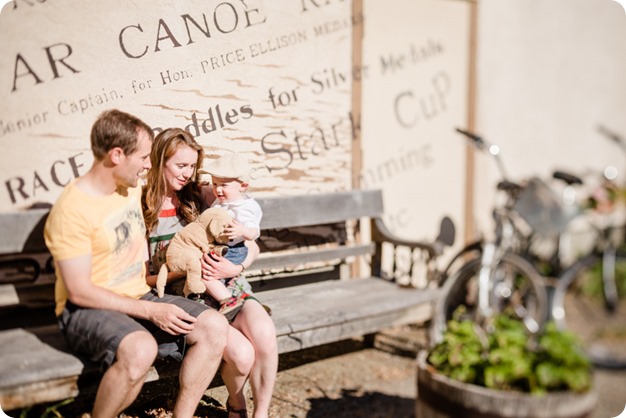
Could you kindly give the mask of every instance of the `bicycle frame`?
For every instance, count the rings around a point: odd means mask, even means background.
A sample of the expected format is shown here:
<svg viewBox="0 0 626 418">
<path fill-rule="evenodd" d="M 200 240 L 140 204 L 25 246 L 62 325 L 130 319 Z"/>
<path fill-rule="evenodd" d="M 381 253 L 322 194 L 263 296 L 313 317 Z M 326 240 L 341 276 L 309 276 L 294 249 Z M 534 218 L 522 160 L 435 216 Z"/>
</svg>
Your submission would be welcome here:
<svg viewBox="0 0 626 418">
<path fill-rule="evenodd" d="M 507 180 L 507 176 L 500 158 L 500 147 L 487 143 L 482 138 L 457 128 L 458 132 L 466 136 L 476 148 L 491 155 L 496 161 L 503 180 L 498 185 L 498 190 L 505 192 L 507 197 L 506 202 L 494 210 L 493 214 L 495 234 L 494 239 L 470 244 L 461 251 L 452 261 L 449 266 L 462 255 L 473 251 L 480 252 L 476 259 L 479 260 L 477 275 L 477 304 L 475 314 L 477 320 L 481 322 L 491 317 L 504 306 L 517 305 L 511 298 L 520 296 L 516 287 L 517 277 L 510 275 L 500 268 L 504 263 L 508 265 L 511 261 L 504 262 L 504 258 L 511 259 L 507 254 L 519 254 L 524 246 L 523 241 L 527 240 L 516 225 L 513 213 L 513 206 L 523 187 Z M 537 285 L 539 274 L 530 267 L 523 266 L 522 270 L 517 269 L 521 262 L 515 261 L 514 272 L 528 271 L 532 269 L 531 276 L 527 278 L 535 283 L 532 288 L 539 288 L 538 292 L 543 293 L 536 299 L 545 305 L 541 309 L 544 313 L 547 309 L 545 291 L 543 285 Z M 542 327 L 544 318 L 537 318 L 538 322 L 532 318 L 524 319 L 530 332 L 536 332 Z M 513 306 L 516 312 L 521 318 L 529 312 L 522 306 Z M 445 270 L 449 275 L 449 267 Z"/>
</svg>

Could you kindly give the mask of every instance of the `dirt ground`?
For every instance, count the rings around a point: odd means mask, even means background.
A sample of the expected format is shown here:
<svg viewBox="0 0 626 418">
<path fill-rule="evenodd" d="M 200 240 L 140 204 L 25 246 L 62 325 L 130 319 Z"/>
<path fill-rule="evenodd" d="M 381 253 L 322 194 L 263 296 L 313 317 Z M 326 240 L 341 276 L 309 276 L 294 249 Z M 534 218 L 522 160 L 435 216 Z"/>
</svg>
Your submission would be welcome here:
<svg viewBox="0 0 626 418">
<path fill-rule="evenodd" d="M 426 343 L 424 330 L 413 326 L 405 326 L 387 330 L 377 336 L 373 348 L 368 348 L 359 340 L 350 340 L 285 355 L 281 356 L 278 377 L 271 408 L 271 418 L 415 418 L 416 386 L 416 354 Z M 623 411 L 626 404 L 626 371 L 614 372 L 597 370 L 594 377 L 599 394 L 598 404 L 592 418 L 603 418 L 616 417 Z M 124 418 L 156 417 L 161 418 L 171 417 L 171 404 L 176 390 L 171 383 L 167 388 L 152 388 L 148 391 L 149 401 L 141 399 L 125 413 Z M 222 386 L 209 389 L 196 415 L 201 418 L 226 418 L 225 404 L 227 393 Z M 66 418 L 83 415 L 75 408 L 59 408 L 59 412 Z M 249 399 L 249 410 L 252 411 L 252 403 Z"/>
</svg>

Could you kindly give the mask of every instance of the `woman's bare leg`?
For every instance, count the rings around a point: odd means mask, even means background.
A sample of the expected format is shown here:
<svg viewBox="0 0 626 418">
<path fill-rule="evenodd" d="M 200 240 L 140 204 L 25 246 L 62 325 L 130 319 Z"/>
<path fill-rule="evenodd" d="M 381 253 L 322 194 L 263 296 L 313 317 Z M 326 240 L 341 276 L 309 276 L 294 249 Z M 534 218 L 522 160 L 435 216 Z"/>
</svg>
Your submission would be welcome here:
<svg viewBox="0 0 626 418">
<path fill-rule="evenodd" d="M 278 356 L 276 334 L 274 323 L 263 307 L 256 300 L 247 300 L 232 325 L 243 333 L 253 345 L 255 352 L 255 359 L 250 376 L 254 405 L 254 418 L 267 418 L 277 374 L 278 362 Z"/>
<path fill-rule="evenodd" d="M 228 403 L 230 407 L 237 410 L 246 408 L 246 401 L 244 391 L 245 384 L 248 379 L 251 369 L 254 363 L 254 348 L 248 339 L 238 330 L 233 327 L 229 327 L 228 339 L 224 354 L 224 361 L 221 367 L 221 375 L 228 392 Z"/>
</svg>

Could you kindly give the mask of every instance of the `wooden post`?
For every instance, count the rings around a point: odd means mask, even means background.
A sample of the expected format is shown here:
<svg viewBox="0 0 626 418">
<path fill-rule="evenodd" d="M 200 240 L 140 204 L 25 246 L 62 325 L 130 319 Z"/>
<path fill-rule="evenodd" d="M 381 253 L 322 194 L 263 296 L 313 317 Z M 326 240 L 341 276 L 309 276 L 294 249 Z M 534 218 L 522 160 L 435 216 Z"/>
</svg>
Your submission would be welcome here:
<svg viewBox="0 0 626 418">
<path fill-rule="evenodd" d="M 361 131 L 360 127 L 361 121 L 362 97 L 362 77 L 352 77 L 352 118 L 353 122 L 352 141 L 352 169 L 351 173 L 352 181 L 352 189 L 360 189 L 360 176 L 362 169 L 362 154 Z M 353 0 L 352 7 L 352 15 L 358 23 L 352 27 L 352 70 L 362 67 L 363 31 L 363 19 L 356 19 L 363 14 L 363 0 Z M 360 277 L 361 268 L 360 264 L 361 260 L 356 260 L 351 266 L 351 277 Z M 355 226 L 354 233 L 355 242 L 359 243 L 362 242 L 361 228 L 364 226 L 362 222 L 358 222 Z"/>
<path fill-rule="evenodd" d="M 467 108 L 468 108 L 466 125 L 470 131 L 474 131 L 476 124 L 476 76 L 477 54 L 477 33 L 479 0 L 470 0 L 470 19 L 469 42 L 468 69 L 468 85 Z M 469 143 L 466 147 L 466 176 L 465 189 L 464 238 L 465 242 L 471 242 L 475 239 L 474 222 L 474 149 Z"/>
</svg>

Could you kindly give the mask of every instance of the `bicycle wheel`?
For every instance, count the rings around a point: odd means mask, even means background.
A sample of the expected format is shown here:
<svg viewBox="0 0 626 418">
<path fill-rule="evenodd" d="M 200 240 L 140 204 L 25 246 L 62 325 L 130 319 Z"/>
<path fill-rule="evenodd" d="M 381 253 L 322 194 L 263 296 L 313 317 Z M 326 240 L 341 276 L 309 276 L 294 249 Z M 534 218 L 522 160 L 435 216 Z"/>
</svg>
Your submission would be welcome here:
<svg viewBox="0 0 626 418">
<path fill-rule="evenodd" d="M 515 254 L 505 254 L 493 273 L 492 287 L 489 291 L 492 314 L 501 313 L 507 313 L 522 320 L 530 332 L 535 333 L 542 329 L 547 317 L 548 309 L 548 300 L 542 277 L 528 261 Z M 482 260 L 478 258 L 468 262 L 457 271 L 446 283 L 443 289 L 443 295 L 435 307 L 431 337 L 436 344 L 440 339 L 441 333 L 445 330 L 447 321 L 452 319 L 454 313 L 459 306 L 464 305 L 466 309 L 464 316 L 470 319 L 478 319 L 478 278 Z"/>
<path fill-rule="evenodd" d="M 563 273 L 555 289 L 552 307 L 552 316 L 558 327 L 575 333 L 579 338 L 592 363 L 598 367 L 611 368 L 626 368 L 626 254 L 617 252 L 615 262 L 615 281 L 619 297 L 617 306 L 611 309 L 606 303 L 603 283 L 602 256 L 593 254 L 582 258 Z"/>
</svg>

